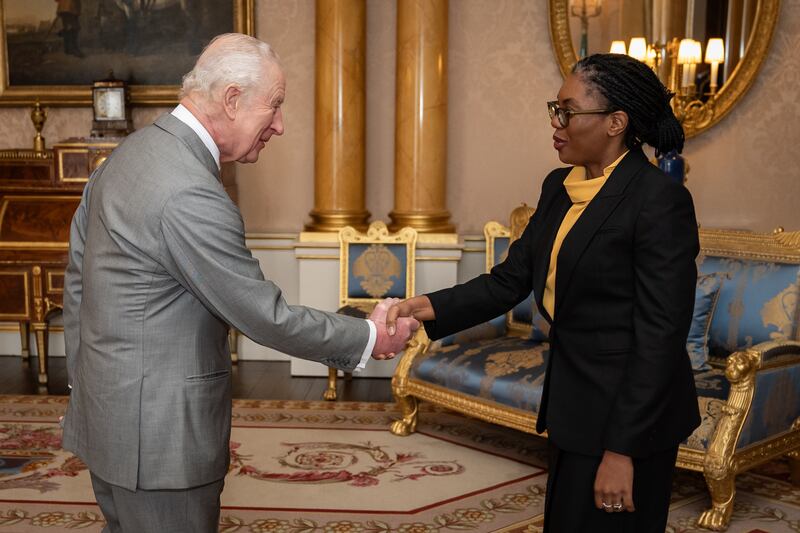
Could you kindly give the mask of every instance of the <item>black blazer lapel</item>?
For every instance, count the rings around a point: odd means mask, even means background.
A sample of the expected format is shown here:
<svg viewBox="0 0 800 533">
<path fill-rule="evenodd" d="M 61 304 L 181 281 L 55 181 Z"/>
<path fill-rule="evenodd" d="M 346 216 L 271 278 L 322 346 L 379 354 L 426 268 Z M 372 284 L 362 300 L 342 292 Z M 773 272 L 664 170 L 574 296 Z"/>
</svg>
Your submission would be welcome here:
<svg viewBox="0 0 800 533">
<path fill-rule="evenodd" d="M 558 255 L 554 309 L 558 308 L 570 284 L 573 272 L 584 251 L 593 238 L 595 234 L 614 210 L 624 196 L 624 192 L 629 182 L 641 169 L 644 165 L 649 163 L 641 149 L 634 149 L 627 154 L 614 170 L 595 198 L 591 201 L 564 240 Z"/>
<path fill-rule="evenodd" d="M 548 271 L 552 247 L 559 228 L 567 212 L 572 204 L 562 184 L 558 189 L 546 212 L 546 217 L 542 220 L 541 227 L 543 228 L 534 245 L 533 282 L 532 286 L 537 307 L 542 315 L 550 324 L 553 319 L 544 308 L 542 300 Z M 563 178 L 565 179 L 571 168 L 566 168 Z"/>
</svg>

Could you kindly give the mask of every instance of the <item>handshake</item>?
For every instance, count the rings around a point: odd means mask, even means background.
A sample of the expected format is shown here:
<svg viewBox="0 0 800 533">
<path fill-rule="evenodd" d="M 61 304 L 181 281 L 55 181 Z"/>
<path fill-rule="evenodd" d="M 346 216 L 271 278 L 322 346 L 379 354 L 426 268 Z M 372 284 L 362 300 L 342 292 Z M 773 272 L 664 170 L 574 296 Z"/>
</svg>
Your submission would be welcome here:
<svg viewBox="0 0 800 533">
<path fill-rule="evenodd" d="M 414 317 L 403 317 L 395 318 L 391 328 L 387 328 L 387 315 L 391 307 L 397 307 L 401 300 L 396 298 L 387 298 L 380 302 L 370 314 L 369 319 L 375 324 L 377 331 L 377 339 L 372 354 L 373 358 L 378 360 L 391 359 L 398 353 L 404 350 L 409 339 L 419 327 L 420 323 Z"/>
</svg>

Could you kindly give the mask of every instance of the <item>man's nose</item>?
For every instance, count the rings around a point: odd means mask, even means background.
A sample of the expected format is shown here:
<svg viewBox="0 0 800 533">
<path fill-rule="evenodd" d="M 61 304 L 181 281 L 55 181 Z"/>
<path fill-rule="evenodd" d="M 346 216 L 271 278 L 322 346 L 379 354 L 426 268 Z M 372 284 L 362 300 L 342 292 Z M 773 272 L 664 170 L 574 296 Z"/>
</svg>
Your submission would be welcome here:
<svg viewBox="0 0 800 533">
<path fill-rule="evenodd" d="M 284 132 L 284 124 L 283 119 L 282 112 L 281 108 L 278 108 L 274 117 L 273 122 L 271 126 L 274 135 L 282 135 Z"/>
</svg>

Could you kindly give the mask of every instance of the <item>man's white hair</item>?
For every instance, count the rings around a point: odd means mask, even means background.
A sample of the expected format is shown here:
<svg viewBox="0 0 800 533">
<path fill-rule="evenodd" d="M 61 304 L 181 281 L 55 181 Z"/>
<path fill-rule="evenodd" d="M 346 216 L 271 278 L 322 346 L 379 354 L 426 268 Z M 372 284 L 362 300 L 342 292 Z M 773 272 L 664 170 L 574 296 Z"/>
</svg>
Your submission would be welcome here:
<svg viewBox="0 0 800 533">
<path fill-rule="evenodd" d="M 265 66 L 270 63 L 280 67 L 280 59 L 270 45 L 253 37 L 236 33 L 229 33 L 216 36 L 205 48 L 199 57 L 193 69 L 183 77 L 181 97 L 196 94 L 212 99 L 216 90 L 231 84 L 236 84 L 244 92 L 264 82 Z"/>
</svg>

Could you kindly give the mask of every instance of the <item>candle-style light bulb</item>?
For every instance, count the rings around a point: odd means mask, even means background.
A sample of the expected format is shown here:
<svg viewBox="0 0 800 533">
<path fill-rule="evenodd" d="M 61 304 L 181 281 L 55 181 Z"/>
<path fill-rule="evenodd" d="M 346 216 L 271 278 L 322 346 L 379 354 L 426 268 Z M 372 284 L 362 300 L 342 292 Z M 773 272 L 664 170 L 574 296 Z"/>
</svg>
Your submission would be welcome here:
<svg viewBox="0 0 800 533">
<path fill-rule="evenodd" d="M 624 41 L 620 40 L 616 40 L 611 42 L 610 53 L 619 54 L 623 54 L 623 55 L 627 54 L 626 45 Z"/>
<path fill-rule="evenodd" d="M 711 38 L 708 42 L 705 57 L 705 62 L 711 65 L 710 80 L 710 92 L 715 95 L 718 85 L 718 74 L 719 64 L 724 61 L 724 44 L 722 38 Z"/>
<path fill-rule="evenodd" d="M 689 86 L 695 85 L 696 79 L 696 71 L 697 65 L 701 63 L 703 58 L 701 45 L 700 41 L 692 40 L 692 51 L 690 67 Z"/>
<path fill-rule="evenodd" d="M 645 61 L 647 54 L 647 45 L 646 41 L 644 37 L 635 37 L 630 40 L 630 43 L 628 49 L 628 55 L 640 61 Z"/>
<path fill-rule="evenodd" d="M 678 64 L 682 65 L 682 87 L 688 87 L 694 84 L 696 67 L 696 64 L 700 63 L 702 58 L 700 43 L 692 39 L 687 38 L 680 41 L 678 52 Z"/>
</svg>

